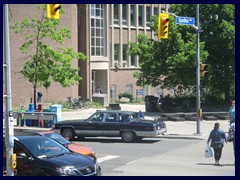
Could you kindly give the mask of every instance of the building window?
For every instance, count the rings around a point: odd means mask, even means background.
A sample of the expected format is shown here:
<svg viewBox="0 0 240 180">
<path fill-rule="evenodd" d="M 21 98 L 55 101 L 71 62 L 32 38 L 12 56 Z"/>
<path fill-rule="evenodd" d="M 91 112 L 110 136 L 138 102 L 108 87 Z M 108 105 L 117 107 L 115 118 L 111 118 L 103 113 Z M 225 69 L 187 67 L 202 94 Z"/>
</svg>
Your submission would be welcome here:
<svg viewBox="0 0 240 180">
<path fill-rule="evenodd" d="M 159 13 L 158 8 L 159 7 L 154 7 L 154 15 L 157 15 L 157 17 Z"/>
<path fill-rule="evenodd" d="M 128 5 L 127 4 L 123 4 L 122 7 L 122 25 L 128 26 L 127 25 L 128 22 L 127 21 L 128 12 L 127 9 L 128 9 Z"/>
<path fill-rule="evenodd" d="M 104 50 L 105 43 L 104 40 L 105 39 L 104 36 L 104 5 L 102 4 L 91 4 L 91 55 L 94 56 L 103 56 L 105 55 Z"/>
<path fill-rule="evenodd" d="M 114 84 L 110 86 L 110 95 L 111 99 L 117 99 L 116 89 L 116 85 Z"/>
<path fill-rule="evenodd" d="M 148 7 L 146 7 L 146 26 L 149 27 L 150 27 L 151 19 L 151 9 L 148 5 Z"/>
<path fill-rule="evenodd" d="M 123 58 L 122 60 L 125 61 L 127 61 L 127 55 L 128 45 L 127 44 L 123 44 L 122 52 Z"/>
<path fill-rule="evenodd" d="M 118 4 L 114 4 L 114 23 L 115 25 L 119 25 L 119 5 Z"/>
<path fill-rule="evenodd" d="M 131 15 L 131 26 L 136 26 L 135 16 L 136 10 L 135 9 L 135 5 L 131 5 L 131 13 L 130 11 Z"/>
<path fill-rule="evenodd" d="M 126 92 L 132 94 L 133 94 L 133 85 L 131 84 L 127 84 L 126 87 Z"/>
<path fill-rule="evenodd" d="M 115 61 L 119 61 L 119 51 L 120 47 L 119 44 L 114 44 L 114 59 Z"/>
<path fill-rule="evenodd" d="M 136 56 L 131 56 L 131 66 L 137 67 L 135 66 L 137 66 L 136 63 Z"/>
<path fill-rule="evenodd" d="M 138 9 L 138 25 L 142 27 L 143 27 L 143 6 L 139 6 Z"/>
</svg>

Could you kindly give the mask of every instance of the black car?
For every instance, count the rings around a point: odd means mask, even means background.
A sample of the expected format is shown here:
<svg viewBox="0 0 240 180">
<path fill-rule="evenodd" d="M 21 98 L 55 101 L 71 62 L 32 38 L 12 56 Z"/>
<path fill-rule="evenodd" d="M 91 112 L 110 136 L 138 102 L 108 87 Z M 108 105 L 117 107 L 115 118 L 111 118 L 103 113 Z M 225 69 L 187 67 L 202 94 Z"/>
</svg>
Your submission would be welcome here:
<svg viewBox="0 0 240 180">
<path fill-rule="evenodd" d="M 14 142 L 14 152 L 17 156 L 17 175 L 20 176 L 92 176 L 101 175 L 101 169 L 93 158 L 76 153 L 69 150 L 60 144 L 53 140 L 47 137 L 41 136 L 16 136 Z M 4 164 L 3 170 L 7 169 L 6 168 L 6 162 L 5 151 L 3 154 Z"/>
<path fill-rule="evenodd" d="M 115 110 L 104 110 L 102 111 L 97 111 L 87 119 L 83 120 L 70 120 L 59 122 L 53 125 L 52 129 L 56 132 L 63 135 L 66 139 L 67 136 L 70 140 L 77 136 L 78 138 L 103 136 L 110 137 L 121 137 L 126 142 L 132 142 L 136 140 L 139 140 L 145 137 L 152 137 L 157 136 L 161 134 L 164 134 L 167 130 L 165 122 L 163 121 L 142 120 L 139 116 L 138 112 L 127 111 Z"/>
</svg>

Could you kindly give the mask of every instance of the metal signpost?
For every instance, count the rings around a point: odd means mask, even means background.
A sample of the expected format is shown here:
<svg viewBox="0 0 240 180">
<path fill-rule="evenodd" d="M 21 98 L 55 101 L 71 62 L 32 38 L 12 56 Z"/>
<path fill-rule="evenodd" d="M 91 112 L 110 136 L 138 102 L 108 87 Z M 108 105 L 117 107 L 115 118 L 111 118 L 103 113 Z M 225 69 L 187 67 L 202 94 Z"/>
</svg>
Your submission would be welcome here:
<svg viewBox="0 0 240 180">
<path fill-rule="evenodd" d="M 178 16 L 172 13 L 167 12 L 169 14 L 175 17 L 176 17 L 176 24 L 184 25 L 188 25 L 192 27 L 196 30 L 197 36 L 197 47 L 196 51 L 197 60 L 196 77 L 196 90 L 197 94 L 196 101 L 196 117 L 197 129 L 197 133 L 195 134 L 200 134 L 200 116 L 202 116 L 202 112 L 200 104 L 200 36 L 199 19 L 199 4 L 196 5 L 196 10 L 197 26 L 194 25 L 195 21 L 194 18 L 188 17 L 184 17 Z"/>
</svg>

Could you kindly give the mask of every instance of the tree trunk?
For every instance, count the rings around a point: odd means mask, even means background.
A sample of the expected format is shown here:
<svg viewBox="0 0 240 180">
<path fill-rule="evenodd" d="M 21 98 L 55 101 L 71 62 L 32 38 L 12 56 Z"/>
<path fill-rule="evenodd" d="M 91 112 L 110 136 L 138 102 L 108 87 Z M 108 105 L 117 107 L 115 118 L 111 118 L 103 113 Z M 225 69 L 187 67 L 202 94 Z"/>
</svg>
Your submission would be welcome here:
<svg viewBox="0 0 240 180">
<path fill-rule="evenodd" d="M 36 103 L 37 105 L 36 100 L 36 87 L 34 87 L 34 97 L 33 95 L 34 99 L 34 107 L 36 111 Z"/>
</svg>

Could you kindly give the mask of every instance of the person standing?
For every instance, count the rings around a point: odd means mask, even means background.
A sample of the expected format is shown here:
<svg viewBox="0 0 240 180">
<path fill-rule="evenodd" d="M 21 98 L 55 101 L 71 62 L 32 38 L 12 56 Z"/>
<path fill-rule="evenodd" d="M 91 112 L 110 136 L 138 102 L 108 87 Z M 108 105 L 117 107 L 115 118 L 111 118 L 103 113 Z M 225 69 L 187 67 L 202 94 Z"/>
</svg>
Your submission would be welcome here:
<svg viewBox="0 0 240 180">
<path fill-rule="evenodd" d="M 220 123 L 216 122 L 214 125 L 214 128 L 210 133 L 209 137 L 207 141 L 208 146 L 210 141 L 211 141 L 211 145 L 210 145 L 213 149 L 214 151 L 215 165 L 220 165 L 219 162 L 220 158 L 221 160 L 222 150 L 224 145 L 224 141 L 227 142 L 226 135 L 224 131 L 219 128 L 220 127 Z"/>
<path fill-rule="evenodd" d="M 37 92 L 37 103 L 41 103 L 42 96 L 43 96 L 41 92 Z"/>
<path fill-rule="evenodd" d="M 233 99 L 232 104 L 229 109 L 229 113 L 230 125 L 233 123 L 235 123 L 235 99 L 234 101 Z"/>
<path fill-rule="evenodd" d="M 228 142 L 232 142 L 233 144 L 234 157 L 235 159 L 235 123 L 232 123 L 229 127 L 228 135 L 228 139 L 227 137 Z M 235 160 L 234 163 L 235 165 Z"/>
<path fill-rule="evenodd" d="M 99 94 L 103 94 L 102 89 L 101 91 L 100 87 L 97 87 L 97 93 Z"/>
</svg>

